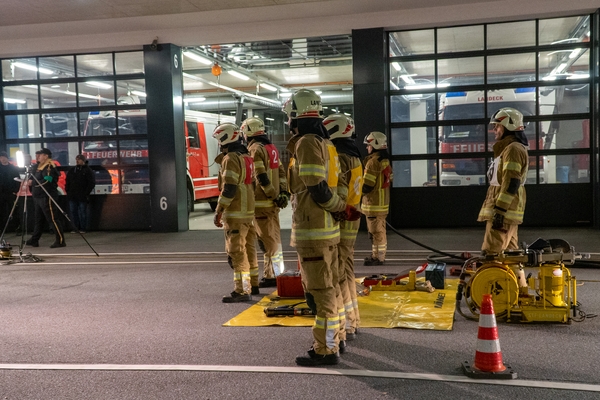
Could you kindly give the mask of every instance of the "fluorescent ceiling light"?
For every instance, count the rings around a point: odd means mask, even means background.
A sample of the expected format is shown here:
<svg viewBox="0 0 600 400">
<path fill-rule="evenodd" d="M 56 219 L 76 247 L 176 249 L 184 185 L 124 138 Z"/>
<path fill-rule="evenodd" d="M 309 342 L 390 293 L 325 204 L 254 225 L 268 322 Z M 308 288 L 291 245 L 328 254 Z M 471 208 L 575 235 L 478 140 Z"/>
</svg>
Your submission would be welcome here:
<svg viewBox="0 0 600 400">
<path fill-rule="evenodd" d="M 132 93 L 130 94 L 136 95 L 140 97 L 147 97 L 147 94 L 145 92 L 136 90 L 134 90 L 130 92 Z"/>
<path fill-rule="evenodd" d="M 403 70 L 402 69 L 399 63 L 397 62 L 392 62 L 391 64 L 394 69 L 399 72 L 399 71 Z"/>
<path fill-rule="evenodd" d="M 413 79 L 412 80 L 412 76 L 416 76 L 418 74 L 404 74 L 399 77 L 404 81 L 404 82 L 410 85 L 415 83 Z"/>
<path fill-rule="evenodd" d="M 561 63 L 556 69 L 556 73 L 560 73 L 564 71 L 565 67 L 566 69 L 568 65 L 567 63 Z"/>
<path fill-rule="evenodd" d="M 112 88 L 112 85 L 104 82 L 92 81 L 87 81 L 89 82 L 85 82 L 87 86 L 103 89 L 108 89 Z"/>
<path fill-rule="evenodd" d="M 32 71 L 38 71 L 38 69 L 35 65 L 27 64 L 29 63 L 17 62 L 13 62 L 12 64 L 13 66 Z M 55 73 L 52 70 L 41 67 L 40 66 L 39 71 L 39 72 L 45 74 L 51 74 Z"/>
<path fill-rule="evenodd" d="M 314 92 L 318 95 L 321 95 L 322 93 L 322 91 L 321 90 L 317 90 Z"/>
<path fill-rule="evenodd" d="M 556 75 L 549 75 L 544 77 L 541 79 L 544 81 L 553 81 L 557 79 Z"/>
<path fill-rule="evenodd" d="M 274 121 L 274 118 L 266 117 L 265 119 L 269 121 Z"/>
<path fill-rule="evenodd" d="M 569 59 L 572 59 L 578 56 L 582 50 L 581 48 L 577 48 L 573 50 L 569 56 Z"/>
<path fill-rule="evenodd" d="M 184 51 L 183 54 L 188 57 L 205 65 L 209 65 L 213 64 L 213 61 L 205 57 L 193 52 L 188 51 Z"/>
<path fill-rule="evenodd" d="M 238 72 L 233 70 L 228 70 L 227 72 L 233 76 L 246 81 L 249 80 L 249 77 Z"/>
<path fill-rule="evenodd" d="M 15 104 L 25 104 L 26 102 L 25 100 L 9 98 L 5 97 L 3 98 L 4 102 L 4 103 Z"/>
<path fill-rule="evenodd" d="M 184 99 L 184 103 L 188 104 L 204 102 L 207 99 L 204 97 L 201 96 L 197 97 L 192 97 Z"/>
<path fill-rule="evenodd" d="M 267 90 L 272 91 L 277 91 L 277 88 L 273 86 L 263 82 L 262 82 L 258 85 L 261 87 Z"/>
</svg>

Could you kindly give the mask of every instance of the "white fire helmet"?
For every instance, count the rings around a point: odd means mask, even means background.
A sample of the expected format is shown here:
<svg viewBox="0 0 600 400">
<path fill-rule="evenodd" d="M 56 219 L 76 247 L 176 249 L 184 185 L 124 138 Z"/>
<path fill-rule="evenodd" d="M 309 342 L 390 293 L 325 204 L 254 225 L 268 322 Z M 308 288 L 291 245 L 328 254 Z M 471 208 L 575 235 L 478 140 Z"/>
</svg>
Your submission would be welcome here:
<svg viewBox="0 0 600 400">
<path fill-rule="evenodd" d="M 306 89 L 301 89 L 292 94 L 292 95 L 288 101 L 283 106 L 283 110 L 291 119 L 306 118 L 323 118 L 321 98 L 314 91 Z"/>
<path fill-rule="evenodd" d="M 329 133 L 331 139 L 335 139 L 342 138 L 351 139 L 355 137 L 355 127 L 353 119 L 343 114 L 333 114 L 324 119 L 323 124 Z"/>
<path fill-rule="evenodd" d="M 377 150 L 382 149 L 387 149 L 387 138 L 385 134 L 381 132 L 375 131 L 370 133 L 365 137 L 365 138 L 363 143 L 371 146 L 375 149 Z"/>
<path fill-rule="evenodd" d="M 218 140 L 220 146 L 224 146 L 234 142 L 241 141 L 242 135 L 238 126 L 232 123 L 223 123 L 215 128 L 212 137 Z"/>
<path fill-rule="evenodd" d="M 240 128 L 243 134 L 247 137 L 251 137 L 265 134 L 265 126 L 263 120 L 257 117 L 250 117 L 245 120 L 242 124 Z"/>
<path fill-rule="evenodd" d="M 509 131 L 520 131 L 524 130 L 523 119 L 522 113 L 515 109 L 510 107 L 506 107 L 498 110 L 494 113 L 490 120 L 490 124 L 499 124 L 505 127 Z"/>
</svg>

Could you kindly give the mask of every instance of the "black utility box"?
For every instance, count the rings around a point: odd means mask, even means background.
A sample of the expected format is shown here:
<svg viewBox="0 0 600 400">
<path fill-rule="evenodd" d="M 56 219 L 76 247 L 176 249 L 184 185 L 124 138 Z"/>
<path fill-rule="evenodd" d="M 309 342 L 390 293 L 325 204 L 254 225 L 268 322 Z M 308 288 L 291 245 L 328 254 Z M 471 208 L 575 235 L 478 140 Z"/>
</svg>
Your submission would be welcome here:
<svg viewBox="0 0 600 400">
<path fill-rule="evenodd" d="M 425 270 L 425 279 L 428 280 L 435 289 L 445 289 L 445 279 L 446 263 L 429 263 Z"/>
</svg>

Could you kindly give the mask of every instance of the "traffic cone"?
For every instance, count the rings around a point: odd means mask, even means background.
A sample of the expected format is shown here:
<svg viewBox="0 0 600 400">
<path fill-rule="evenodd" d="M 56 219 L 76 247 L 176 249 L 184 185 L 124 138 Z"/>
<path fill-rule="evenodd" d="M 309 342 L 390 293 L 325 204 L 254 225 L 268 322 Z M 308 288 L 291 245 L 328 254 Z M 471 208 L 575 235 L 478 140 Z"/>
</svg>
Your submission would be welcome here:
<svg viewBox="0 0 600 400">
<path fill-rule="evenodd" d="M 515 379 L 518 375 L 508 366 L 503 363 L 492 299 L 491 294 L 484 294 L 482 304 L 480 309 L 479 326 L 475 357 L 473 367 L 467 362 L 463 362 L 463 369 L 466 375 L 473 378 L 495 379 Z"/>
</svg>

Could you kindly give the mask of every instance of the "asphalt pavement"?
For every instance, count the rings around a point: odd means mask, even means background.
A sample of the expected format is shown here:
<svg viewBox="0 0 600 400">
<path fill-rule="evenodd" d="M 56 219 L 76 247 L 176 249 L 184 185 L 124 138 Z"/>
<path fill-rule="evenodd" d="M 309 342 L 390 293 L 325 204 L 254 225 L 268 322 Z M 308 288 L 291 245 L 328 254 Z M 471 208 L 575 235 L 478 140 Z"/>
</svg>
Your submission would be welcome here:
<svg viewBox="0 0 600 400">
<path fill-rule="evenodd" d="M 479 324 L 457 314 L 452 331 L 362 328 L 356 340 L 350 342 L 340 364 L 334 368 L 299 368 L 293 359 L 307 350 L 311 342 L 310 327 L 223 327 L 224 323 L 247 308 L 249 304 L 223 304 L 220 298 L 232 290 L 232 272 L 226 262 L 222 233 L 203 222 L 204 229 L 178 233 L 124 232 L 91 232 L 84 235 L 99 257 L 78 234 L 69 234 L 66 248 L 49 249 L 53 236 L 43 235 L 39 248 L 22 248 L 22 255 L 33 254 L 42 261 L 31 263 L 19 262 L 20 237 L 6 235 L 13 248 L 12 262 L 0 265 L 0 389 L 1 399 L 339 399 L 358 398 L 381 399 L 490 399 L 521 398 L 552 399 L 561 398 L 598 399 L 600 389 L 598 319 L 593 316 L 600 312 L 600 271 L 589 264 L 570 268 L 579 281 L 578 299 L 589 318 L 570 324 L 497 324 L 503 359 L 518 375 L 518 380 L 477 380 L 465 377 L 460 364 L 474 359 Z M 389 257 L 384 267 L 366 267 L 359 261 L 368 254 L 370 243 L 365 232 L 360 232 L 356 248 L 357 276 L 398 271 L 422 264 L 432 252 L 388 231 Z M 478 251 L 484 231 L 480 229 L 406 230 L 402 232 L 418 242 L 446 252 Z M 578 251 L 600 256 L 600 231 L 587 228 L 521 229 L 520 239 L 530 243 L 537 238 L 564 238 Z M 295 268 L 295 254 L 289 246 L 289 229 L 282 230 L 286 266 Z M 211 218 L 208 211 L 200 218 Z"/>
</svg>

